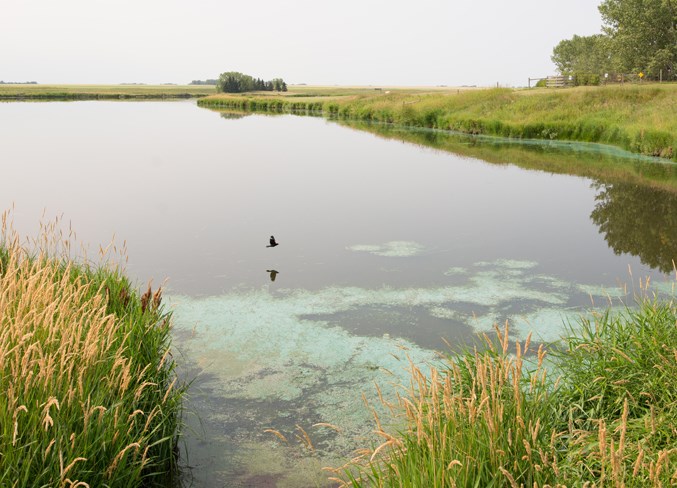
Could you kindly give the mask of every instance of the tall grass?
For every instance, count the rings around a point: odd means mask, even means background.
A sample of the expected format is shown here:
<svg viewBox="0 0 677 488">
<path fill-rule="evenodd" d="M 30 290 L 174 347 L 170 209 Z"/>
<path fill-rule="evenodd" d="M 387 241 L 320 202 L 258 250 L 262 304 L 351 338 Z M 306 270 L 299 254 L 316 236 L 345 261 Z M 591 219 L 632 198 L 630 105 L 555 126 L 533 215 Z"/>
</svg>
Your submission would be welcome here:
<svg viewBox="0 0 677 488">
<path fill-rule="evenodd" d="M 94 267 L 20 245 L 18 237 L 6 228 L 3 220 L 3 239 L 0 245 L 0 391 L 3 399 L 0 403 L 0 486 L 24 487 L 45 486 L 169 486 L 176 477 L 176 446 L 183 389 L 177 383 L 169 347 L 169 315 L 162 310 L 160 290 L 139 295 L 117 268 Z"/>
<path fill-rule="evenodd" d="M 677 160 L 677 85 L 660 85 L 599 87 L 580 87 L 576 89 L 527 91 L 523 90 L 499 89 L 433 93 L 409 91 L 361 93 L 349 96 L 323 97 L 259 97 L 253 96 L 243 97 L 213 96 L 198 101 L 201 106 L 280 111 L 322 111 L 325 115 L 348 119 L 376 121 L 414 127 L 423 127 L 453 130 L 471 134 L 484 134 L 508 137 L 582 141 L 615 145 L 634 152 Z"/>
<path fill-rule="evenodd" d="M 487 346 L 448 360 L 446 367 L 425 373 L 412 365 L 412 382 L 407 391 L 391 409 L 401 414 L 402 431 L 385 432 L 377 417 L 376 432 L 384 442 L 363 450 L 348 464 L 333 470 L 342 486 L 427 487 L 483 487 L 610 486 L 619 487 L 674 486 L 677 481 L 677 305 L 673 302 L 644 301 L 638 311 L 629 309 L 620 315 L 604 314 L 582 321 L 548 361 L 543 345 L 533 352 L 528 339 L 511 347 L 507 325 L 497 332 L 497 339 L 485 338 Z"/>
</svg>

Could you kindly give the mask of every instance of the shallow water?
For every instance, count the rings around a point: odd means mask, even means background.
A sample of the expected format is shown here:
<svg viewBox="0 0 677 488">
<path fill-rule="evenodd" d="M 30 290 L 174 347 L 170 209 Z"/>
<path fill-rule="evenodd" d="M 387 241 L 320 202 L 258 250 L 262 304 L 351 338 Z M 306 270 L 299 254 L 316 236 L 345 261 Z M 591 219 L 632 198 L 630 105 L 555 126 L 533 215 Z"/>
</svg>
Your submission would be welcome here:
<svg viewBox="0 0 677 488">
<path fill-rule="evenodd" d="M 186 478 L 196 486 L 313 486 L 325 484 L 321 467 L 346 462 L 352 449 L 369 443 L 372 417 L 362 403 L 362 392 L 373 405 L 377 397 L 373 382 L 379 382 L 386 397 L 393 397 L 396 384 L 407 381 L 407 357 L 418 364 L 435 363 L 446 339 L 453 346 L 472 343 L 477 334 L 509 319 L 515 339 L 533 332 L 538 341 L 556 340 L 567 322 L 595 305 L 630 303 L 639 277 L 651 276 L 655 288 L 672 294 L 671 261 L 677 257 L 677 198 L 674 192 L 623 180 L 606 181 L 492 163 L 439 150 L 452 144 L 437 133 L 429 147 L 400 141 L 392 133 L 376 135 L 312 117 L 250 115 L 221 117 L 190 102 L 59 102 L 0 104 L 0 144 L 5 185 L 0 193 L 0 208 L 14 207 L 15 226 L 24 234 L 35 235 L 44 209 L 48 219 L 58 214 L 78 232 L 78 240 L 95 244 L 127 240 L 129 273 L 140 282 L 165 283 L 174 312 L 176 357 L 186 378 L 194 378 L 187 405 Z M 617 158 L 660 175 L 673 172 L 669 166 L 592 147 L 589 164 L 610 164 L 603 158 Z M 517 164 L 534 159 L 533 149 L 511 150 L 509 157 Z M 504 162 L 505 154 L 474 138 L 472 145 Z M 537 149 L 555 160 L 562 145 Z M 264 429 L 275 429 L 289 440 L 288 445 Z M 315 450 L 309 450 L 299 426 L 307 431 Z M 586 149 L 576 148 L 575 158 L 586 161 Z M 271 233 L 281 245 L 266 249 Z M 324 426 L 312 427 L 317 423 L 335 424 L 340 432 Z"/>
</svg>

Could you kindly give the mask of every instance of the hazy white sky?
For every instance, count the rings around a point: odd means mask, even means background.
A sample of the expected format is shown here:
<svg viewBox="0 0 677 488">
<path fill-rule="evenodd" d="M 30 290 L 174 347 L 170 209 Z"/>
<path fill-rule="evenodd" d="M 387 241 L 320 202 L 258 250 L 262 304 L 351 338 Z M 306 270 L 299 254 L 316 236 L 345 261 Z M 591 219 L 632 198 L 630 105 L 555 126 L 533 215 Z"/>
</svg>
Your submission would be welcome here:
<svg viewBox="0 0 677 488">
<path fill-rule="evenodd" d="M 290 83 L 357 85 L 501 85 L 526 86 L 528 77 L 543 76 L 555 72 L 550 57 L 553 48 L 561 39 L 600 32 L 601 21 L 596 0 L 465 0 L 345 0 L 341 1 L 293 0 L 0 0 L 0 80 L 48 83 L 111 83 L 132 82 L 155 83 L 187 83 L 194 79 L 216 78 L 223 71 L 239 71 L 266 79 L 281 77 Z"/>
</svg>

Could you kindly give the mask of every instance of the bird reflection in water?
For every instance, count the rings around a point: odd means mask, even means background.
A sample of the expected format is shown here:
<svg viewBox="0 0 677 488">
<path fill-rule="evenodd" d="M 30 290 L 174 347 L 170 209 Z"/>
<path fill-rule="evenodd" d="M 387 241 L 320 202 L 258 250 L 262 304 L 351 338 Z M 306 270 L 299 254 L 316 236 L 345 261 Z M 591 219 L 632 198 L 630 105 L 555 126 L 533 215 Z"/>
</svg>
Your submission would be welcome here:
<svg viewBox="0 0 677 488">
<path fill-rule="evenodd" d="M 266 270 L 270 275 L 270 279 L 273 283 L 275 281 L 276 277 L 279 272 L 278 271 L 273 269 L 274 270 Z"/>
</svg>

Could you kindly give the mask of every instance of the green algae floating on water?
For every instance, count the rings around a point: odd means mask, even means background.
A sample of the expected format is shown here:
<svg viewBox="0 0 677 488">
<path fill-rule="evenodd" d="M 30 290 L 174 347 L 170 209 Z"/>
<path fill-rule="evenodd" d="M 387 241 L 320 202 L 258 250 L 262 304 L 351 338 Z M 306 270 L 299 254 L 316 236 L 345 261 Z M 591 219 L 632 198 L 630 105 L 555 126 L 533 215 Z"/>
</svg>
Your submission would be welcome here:
<svg viewBox="0 0 677 488">
<path fill-rule="evenodd" d="M 409 383 L 409 360 L 419 367 L 439 362 L 439 353 L 416 344 L 430 319 L 449 326 L 449 331 L 462 326 L 474 332 L 489 332 L 495 323 L 510 320 L 513 339 L 522 340 L 532 331 L 537 341 L 557 340 L 569 322 L 573 322 L 583 310 L 571 305 L 572 296 L 619 297 L 622 289 L 572 283 L 539 272 L 537 263 L 530 261 L 500 260 L 479 263 L 467 268 L 446 268 L 451 280 L 456 275 L 464 275 L 464 283 L 437 287 L 369 288 L 332 286 L 315 291 L 300 289 L 271 290 L 267 287 L 202 298 L 175 296 L 169 298 L 174 311 L 175 345 L 199 372 L 205 391 L 203 401 L 213 405 L 205 420 L 210 436 L 226 447 L 221 454 L 209 454 L 222 472 L 223 480 L 249 483 L 256 476 L 274 476 L 278 486 L 305 486 L 301 479 L 323 466 L 342 464 L 373 429 L 373 417 L 362 401 L 363 394 L 373 407 L 380 408 L 374 383 L 380 384 L 384 397 L 393 401 L 398 385 Z M 375 335 L 351 326 L 351 321 L 370 310 L 384 310 L 393 315 L 418 314 L 421 319 L 408 326 L 406 339 L 394 329 Z M 295 440 L 298 424 L 308 431 L 316 448 L 311 453 Z M 315 423 L 328 423 L 340 427 L 341 433 L 312 430 Z M 263 430 L 275 429 L 290 440 L 291 448 Z M 274 448 L 269 462 L 262 463 L 261 454 Z M 440 338 L 439 349 L 446 349 Z"/>
<path fill-rule="evenodd" d="M 409 257 L 421 254 L 424 250 L 424 246 L 416 242 L 410 241 L 392 241 L 382 244 L 360 244 L 351 246 L 347 249 L 357 252 L 367 252 L 377 256 L 392 257 Z"/>
</svg>

